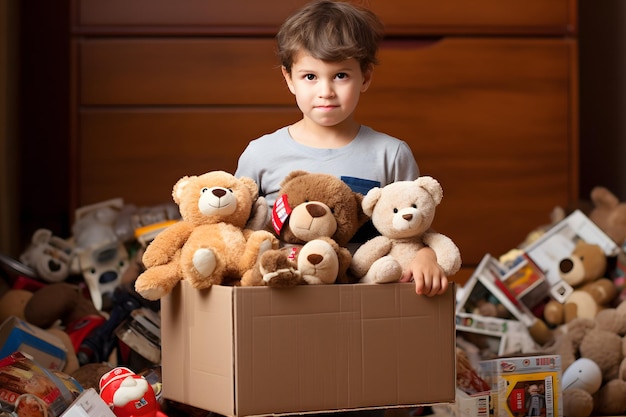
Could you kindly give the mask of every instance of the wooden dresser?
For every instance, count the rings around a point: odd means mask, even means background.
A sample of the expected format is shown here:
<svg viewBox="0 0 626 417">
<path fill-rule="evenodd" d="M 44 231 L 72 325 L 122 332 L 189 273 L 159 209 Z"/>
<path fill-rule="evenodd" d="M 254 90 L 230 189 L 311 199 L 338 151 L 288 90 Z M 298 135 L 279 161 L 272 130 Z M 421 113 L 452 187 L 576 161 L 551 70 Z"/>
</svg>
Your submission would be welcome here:
<svg viewBox="0 0 626 417">
<path fill-rule="evenodd" d="M 361 2 L 379 14 L 388 28 L 371 89 L 363 96 L 357 117 L 363 123 L 409 142 L 423 174 L 435 176 L 442 184 L 445 195 L 436 217 L 435 227 L 455 240 L 463 254 L 464 269 L 456 278 L 463 283 L 486 252 L 497 256 L 518 245 L 533 228 L 548 222 L 551 208 L 567 204 L 578 198 L 577 42 L 575 0 L 477 0 L 470 2 L 458 0 L 373 0 Z M 238 156 L 249 140 L 298 120 L 299 112 L 281 77 L 275 56 L 273 36 L 283 19 L 306 1 L 300 0 L 160 0 L 73 0 L 71 38 L 72 72 L 71 118 L 72 208 L 115 197 L 140 206 L 171 201 L 171 188 L 179 177 L 220 169 L 234 172 Z"/>
</svg>

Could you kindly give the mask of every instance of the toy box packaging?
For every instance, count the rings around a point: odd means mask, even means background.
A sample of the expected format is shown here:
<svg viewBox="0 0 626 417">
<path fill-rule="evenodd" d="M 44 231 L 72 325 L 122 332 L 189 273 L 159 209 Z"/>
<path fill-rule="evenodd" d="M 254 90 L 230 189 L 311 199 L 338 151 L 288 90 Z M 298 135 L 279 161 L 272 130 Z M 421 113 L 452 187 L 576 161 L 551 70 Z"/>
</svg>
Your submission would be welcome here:
<svg viewBox="0 0 626 417">
<path fill-rule="evenodd" d="M 4 321 L 0 326 L 0 359 L 18 351 L 22 351 L 34 357 L 36 361 L 46 368 L 56 370 L 62 370 L 66 364 L 67 356 L 67 352 L 65 346 L 61 340 L 52 334 L 17 317 L 11 316 Z"/>
<path fill-rule="evenodd" d="M 446 294 L 435 297 L 417 296 L 413 283 L 377 284 L 314 285 L 283 289 L 215 286 L 207 290 L 196 290 L 183 280 L 172 292 L 161 300 L 162 372 L 164 398 L 225 415 L 240 416 L 316 412 L 330 410 L 361 409 L 383 407 L 405 407 L 420 404 L 455 402 L 455 303 L 454 286 Z"/>
<path fill-rule="evenodd" d="M 561 381 L 561 361 L 559 355 L 542 355 L 538 356 L 500 358 L 481 362 L 481 372 L 484 379 L 491 385 L 496 397 L 495 403 L 498 416 L 503 417 L 534 416 L 557 417 L 562 416 Z"/>
<path fill-rule="evenodd" d="M 81 393 L 80 395 L 60 417 L 115 417 L 115 415 L 104 401 L 99 395 L 94 388 L 89 388 Z"/>
<path fill-rule="evenodd" d="M 66 374 L 56 371 L 46 369 L 33 358 L 20 352 L 15 352 L 4 358 L 0 359 L 0 415 L 4 412 L 19 416 L 38 416 L 59 417 L 80 394 L 82 390 L 78 382 Z"/>
</svg>

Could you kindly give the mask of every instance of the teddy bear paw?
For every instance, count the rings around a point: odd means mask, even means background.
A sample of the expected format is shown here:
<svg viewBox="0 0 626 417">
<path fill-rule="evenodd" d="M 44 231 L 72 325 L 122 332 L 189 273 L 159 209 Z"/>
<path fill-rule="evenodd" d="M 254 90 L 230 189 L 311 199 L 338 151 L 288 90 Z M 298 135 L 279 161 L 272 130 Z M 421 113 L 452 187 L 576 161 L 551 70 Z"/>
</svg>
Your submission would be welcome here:
<svg viewBox="0 0 626 417">
<path fill-rule="evenodd" d="M 291 287 L 297 285 L 301 282 L 300 274 L 297 270 L 293 261 L 287 256 L 283 250 L 267 250 L 261 256 L 259 262 L 259 268 L 264 285 L 277 288 Z"/>
<path fill-rule="evenodd" d="M 153 301 L 158 300 L 165 296 L 168 292 L 163 288 L 157 287 L 153 287 L 155 288 L 148 288 L 137 291 L 143 298 Z"/>
<path fill-rule="evenodd" d="M 402 274 L 402 268 L 398 262 L 391 256 L 384 256 L 374 262 L 364 277 L 359 281 L 362 283 L 374 283 L 379 284 L 395 282 L 399 282 Z"/>
<path fill-rule="evenodd" d="M 216 268 L 217 264 L 217 260 L 213 251 L 213 250 L 206 248 L 202 248 L 195 251 L 193 257 L 193 265 L 198 274 L 202 277 L 208 277 L 212 275 Z"/>
</svg>

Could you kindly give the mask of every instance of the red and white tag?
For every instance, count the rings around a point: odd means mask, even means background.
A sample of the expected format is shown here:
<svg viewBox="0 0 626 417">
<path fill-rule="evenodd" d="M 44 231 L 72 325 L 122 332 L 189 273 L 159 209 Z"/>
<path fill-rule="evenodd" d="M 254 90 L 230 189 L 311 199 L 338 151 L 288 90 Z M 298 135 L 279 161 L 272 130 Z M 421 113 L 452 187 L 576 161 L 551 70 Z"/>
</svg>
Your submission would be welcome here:
<svg viewBox="0 0 626 417">
<path fill-rule="evenodd" d="M 272 224 L 275 231 L 278 236 L 280 236 L 281 231 L 284 225 L 292 211 L 292 208 L 289 206 L 287 194 L 283 194 L 276 200 L 273 206 L 272 211 Z"/>
</svg>

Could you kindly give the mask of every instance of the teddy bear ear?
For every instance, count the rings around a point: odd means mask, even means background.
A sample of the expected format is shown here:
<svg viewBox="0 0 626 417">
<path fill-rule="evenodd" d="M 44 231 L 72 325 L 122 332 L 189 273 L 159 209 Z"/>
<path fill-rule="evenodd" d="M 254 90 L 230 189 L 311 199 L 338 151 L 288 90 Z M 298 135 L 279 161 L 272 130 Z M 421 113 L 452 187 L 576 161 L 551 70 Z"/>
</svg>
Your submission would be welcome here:
<svg viewBox="0 0 626 417">
<path fill-rule="evenodd" d="M 439 182 L 432 177 L 428 176 L 423 176 L 416 179 L 415 183 L 429 193 L 433 199 L 437 206 L 441 201 L 443 196 L 443 191 L 441 186 Z"/>
<path fill-rule="evenodd" d="M 300 176 L 307 175 L 309 174 L 309 172 L 302 170 L 294 170 L 289 173 L 282 181 L 280 186 L 283 187 L 287 184 L 293 179 Z"/>
<path fill-rule="evenodd" d="M 379 199 L 381 195 L 381 187 L 375 187 L 370 189 L 367 194 L 363 198 L 361 204 L 362 208 L 364 212 L 367 216 L 371 216 L 373 214 L 373 210 Z"/>
<path fill-rule="evenodd" d="M 258 197 L 258 187 L 256 183 L 252 178 L 246 177 L 240 177 L 239 180 L 248 190 L 250 195 L 252 199 L 252 201 L 256 201 Z"/>
<path fill-rule="evenodd" d="M 188 185 L 191 180 L 191 177 L 185 176 L 180 179 L 176 183 L 173 188 L 172 196 L 176 204 L 179 204 L 181 200 L 182 194 L 183 191 L 186 185 Z"/>
<path fill-rule="evenodd" d="M 37 229 L 33 235 L 32 238 L 32 243 L 37 244 L 44 244 L 51 240 L 52 235 L 52 231 L 47 229 Z"/>
<path fill-rule="evenodd" d="M 597 186 L 592 189 L 591 194 L 591 199 L 595 206 L 598 207 L 612 208 L 618 206 L 620 200 L 613 193 L 606 188 L 601 186 Z"/>
</svg>

